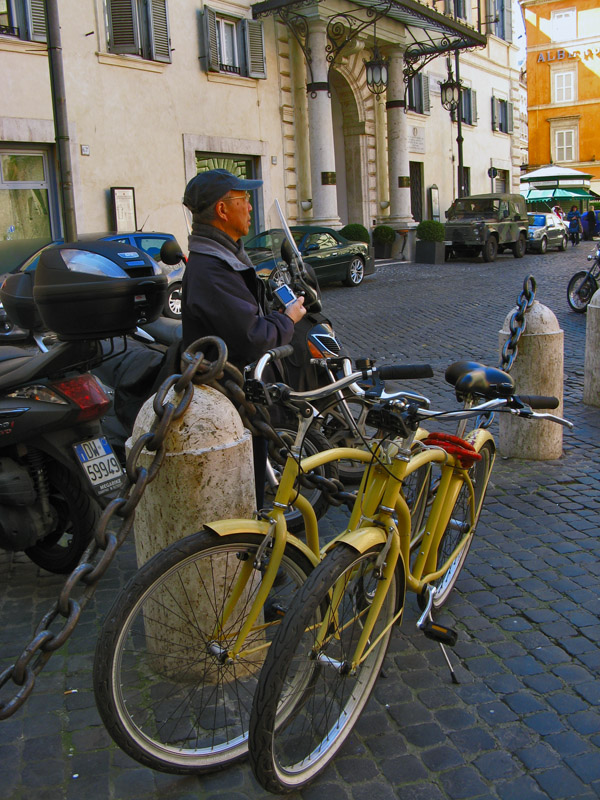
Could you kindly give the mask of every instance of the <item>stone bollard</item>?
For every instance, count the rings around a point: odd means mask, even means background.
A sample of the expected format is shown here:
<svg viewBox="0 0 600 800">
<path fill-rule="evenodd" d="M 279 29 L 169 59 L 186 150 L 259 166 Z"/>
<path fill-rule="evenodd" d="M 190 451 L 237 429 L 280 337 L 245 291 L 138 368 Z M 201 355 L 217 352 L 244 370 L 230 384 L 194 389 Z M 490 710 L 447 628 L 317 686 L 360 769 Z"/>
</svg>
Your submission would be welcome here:
<svg viewBox="0 0 600 800">
<path fill-rule="evenodd" d="M 517 394 L 553 396 L 559 399 L 559 407 L 551 412 L 562 416 L 563 384 L 563 343 L 564 335 L 553 312 L 536 300 L 526 315 L 526 328 L 518 343 L 518 353 L 510 373 L 515 381 Z M 538 460 L 551 460 L 562 456 L 562 427 L 550 421 L 521 419 L 501 412 L 498 416 L 499 424 L 499 449 L 502 456 Z M 510 321 L 515 309 L 513 309 L 506 318 L 502 329 L 499 333 L 500 351 L 510 335 Z"/>
<path fill-rule="evenodd" d="M 188 535 L 201 530 L 203 523 L 218 519 L 251 518 L 255 505 L 255 494 L 251 436 L 232 403 L 212 387 L 199 386 L 194 388 L 193 400 L 182 418 L 173 422 L 165 441 L 166 455 L 156 478 L 147 487 L 136 509 L 134 533 L 138 566 L 142 565 L 157 552 Z M 228 581 L 235 568 L 237 554 L 233 552 L 216 563 L 191 565 L 179 572 L 180 589 L 175 590 L 172 581 L 164 589 L 155 591 L 152 604 L 144 614 L 148 668 L 153 674 L 153 680 L 167 679 L 188 683 L 200 678 L 210 680 L 201 663 L 198 676 L 186 658 L 173 658 L 173 652 L 189 653 L 196 640 L 200 649 L 212 634 L 215 622 L 213 598 Z M 127 443 L 128 451 L 141 433 L 149 430 L 154 415 L 151 397 L 139 411 L 132 436 Z M 149 467 L 154 455 L 144 450 L 139 459 L 141 466 Z M 256 671 L 251 660 L 242 670 Z M 190 624 L 188 609 L 193 609 L 194 624 Z M 246 592 L 256 591 L 250 581 Z M 239 603 L 246 602 L 244 593 Z M 208 627 L 202 630 L 203 619 Z"/>
<path fill-rule="evenodd" d="M 587 309 L 585 357 L 583 401 L 586 405 L 600 406 L 600 290 L 593 295 Z"/>
</svg>

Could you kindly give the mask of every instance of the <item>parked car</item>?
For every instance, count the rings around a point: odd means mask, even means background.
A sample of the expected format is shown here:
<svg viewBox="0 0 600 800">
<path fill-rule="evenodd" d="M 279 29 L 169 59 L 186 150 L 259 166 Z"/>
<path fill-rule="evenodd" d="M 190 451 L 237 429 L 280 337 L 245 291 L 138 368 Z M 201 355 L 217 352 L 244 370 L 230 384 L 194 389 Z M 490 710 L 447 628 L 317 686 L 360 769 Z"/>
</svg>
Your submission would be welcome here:
<svg viewBox="0 0 600 800">
<path fill-rule="evenodd" d="M 555 247 L 562 252 L 566 249 L 568 241 L 568 236 L 566 227 L 562 220 L 555 213 L 535 212 L 530 212 L 528 215 L 528 235 L 527 250 L 545 253 L 547 249 Z"/>
<path fill-rule="evenodd" d="M 525 201 L 522 195 L 499 193 L 466 196 L 455 200 L 446 214 L 447 221 L 445 228 L 448 251 L 458 257 L 482 255 L 485 262 L 494 262 L 497 254 L 507 249 L 512 250 L 514 257 L 519 258 L 525 254 L 527 246 L 527 213 Z"/>
<path fill-rule="evenodd" d="M 89 241 L 102 240 L 118 242 L 141 249 L 155 260 L 168 279 L 168 288 L 163 313 L 167 316 L 173 318 L 181 318 L 181 275 L 183 270 L 180 266 L 168 267 L 160 262 L 160 249 L 163 243 L 168 240 L 176 241 L 172 234 L 157 232 L 101 232 L 80 235 L 77 241 Z M 29 250 L 31 254 L 15 266 L 10 264 L 9 272 L 32 271 L 36 269 L 42 249 L 50 245 L 63 243 L 64 239 L 58 239 L 41 245 Z M 0 314 L 0 323 L 6 328 L 6 320 L 2 320 L 2 314 Z M 26 246 L 22 245 L 21 252 L 26 252 Z M 20 252 L 16 248 L 11 248 L 11 252 Z"/>
<path fill-rule="evenodd" d="M 373 249 L 366 243 L 348 241 L 336 231 L 328 228 L 304 225 L 291 227 L 290 229 L 303 260 L 312 266 L 320 283 L 339 281 L 350 287 L 361 285 L 365 275 L 371 274 L 375 272 Z M 279 229 L 274 228 L 260 233 L 246 241 L 245 248 L 260 277 L 269 277 L 282 261 L 278 258 L 284 233 Z"/>
</svg>

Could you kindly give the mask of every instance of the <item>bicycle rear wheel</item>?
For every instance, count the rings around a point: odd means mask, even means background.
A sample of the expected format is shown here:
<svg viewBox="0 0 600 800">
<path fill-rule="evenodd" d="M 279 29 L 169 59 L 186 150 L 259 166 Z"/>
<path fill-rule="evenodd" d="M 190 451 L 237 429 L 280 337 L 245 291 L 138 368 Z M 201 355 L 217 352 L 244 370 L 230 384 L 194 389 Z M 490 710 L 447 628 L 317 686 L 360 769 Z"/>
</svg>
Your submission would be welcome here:
<svg viewBox="0 0 600 800">
<path fill-rule="evenodd" d="M 288 544 L 272 590 L 263 610 L 243 645 L 244 656 L 229 664 L 227 656 L 261 583 L 266 561 L 259 570 L 254 563 L 263 536 L 249 532 L 223 537 L 207 531 L 186 537 L 162 551 L 142 567 L 117 598 L 104 623 L 97 644 L 93 678 L 97 707 L 104 723 L 115 742 L 133 758 L 152 769 L 179 774 L 217 770 L 246 754 L 251 702 L 266 652 L 284 613 L 312 568 L 309 560 Z M 249 574 L 230 614 L 224 619 L 224 608 L 240 585 L 242 569 Z"/>
<path fill-rule="evenodd" d="M 450 556 L 468 530 L 468 538 L 463 548 L 452 562 L 444 575 L 433 584 L 437 587 L 433 603 L 434 608 L 440 608 L 448 599 L 466 559 L 474 534 L 481 510 L 494 460 L 494 445 L 488 440 L 483 445 L 479 451 L 482 459 L 475 462 L 468 472 L 473 484 L 475 513 L 472 527 L 470 523 L 471 518 L 470 509 L 470 493 L 467 485 L 463 483 L 454 506 L 449 522 L 440 541 L 438 548 L 436 569 L 440 569 Z"/>
<path fill-rule="evenodd" d="M 262 671 L 253 704 L 250 726 L 250 760 L 257 779 L 268 791 L 285 793 L 298 789 L 310 781 L 328 764 L 350 733 L 368 700 L 384 660 L 391 634 L 391 628 L 385 632 L 367 657 L 352 670 L 350 663 L 378 583 L 374 568 L 382 546 L 377 546 L 362 555 L 340 543 L 315 569 L 297 596 L 275 638 Z M 394 616 L 405 580 L 396 572 L 393 576 L 370 642 L 374 641 Z M 343 590 L 334 608 L 331 601 L 333 589 L 341 583 Z M 323 622 L 329 627 L 321 647 L 316 641 Z M 281 713 L 281 706 L 289 708 L 287 715 Z"/>
</svg>

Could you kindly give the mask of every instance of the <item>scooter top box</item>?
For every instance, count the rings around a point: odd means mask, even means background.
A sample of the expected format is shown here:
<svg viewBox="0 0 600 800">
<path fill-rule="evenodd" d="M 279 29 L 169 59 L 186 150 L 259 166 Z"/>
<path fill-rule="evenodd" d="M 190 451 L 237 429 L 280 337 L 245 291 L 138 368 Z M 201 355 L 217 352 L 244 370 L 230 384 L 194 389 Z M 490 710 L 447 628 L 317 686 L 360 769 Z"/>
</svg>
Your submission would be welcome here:
<svg viewBox="0 0 600 800">
<path fill-rule="evenodd" d="M 62 339 L 99 338 L 123 335 L 135 330 L 136 326 L 157 319 L 163 307 L 168 281 L 151 257 L 142 251 L 118 242 L 97 241 L 69 243 L 49 247 L 42 252 L 37 268 L 33 296 L 44 324 Z"/>
</svg>

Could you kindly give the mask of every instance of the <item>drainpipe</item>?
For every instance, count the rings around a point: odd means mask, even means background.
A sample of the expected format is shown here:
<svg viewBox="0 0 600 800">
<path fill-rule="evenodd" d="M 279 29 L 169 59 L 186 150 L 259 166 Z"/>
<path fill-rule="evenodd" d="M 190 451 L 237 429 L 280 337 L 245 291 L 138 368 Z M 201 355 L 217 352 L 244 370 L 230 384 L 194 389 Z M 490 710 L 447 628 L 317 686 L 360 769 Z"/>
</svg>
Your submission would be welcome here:
<svg viewBox="0 0 600 800">
<path fill-rule="evenodd" d="M 74 241 L 77 237 L 77 233 L 73 185 L 73 180 L 67 112 L 59 17 L 58 12 L 58 0 L 46 0 L 45 6 L 46 12 L 46 22 L 49 68 L 55 132 L 55 138 L 57 145 L 59 173 L 59 183 L 62 202 L 63 232 L 66 241 Z"/>
</svg>

